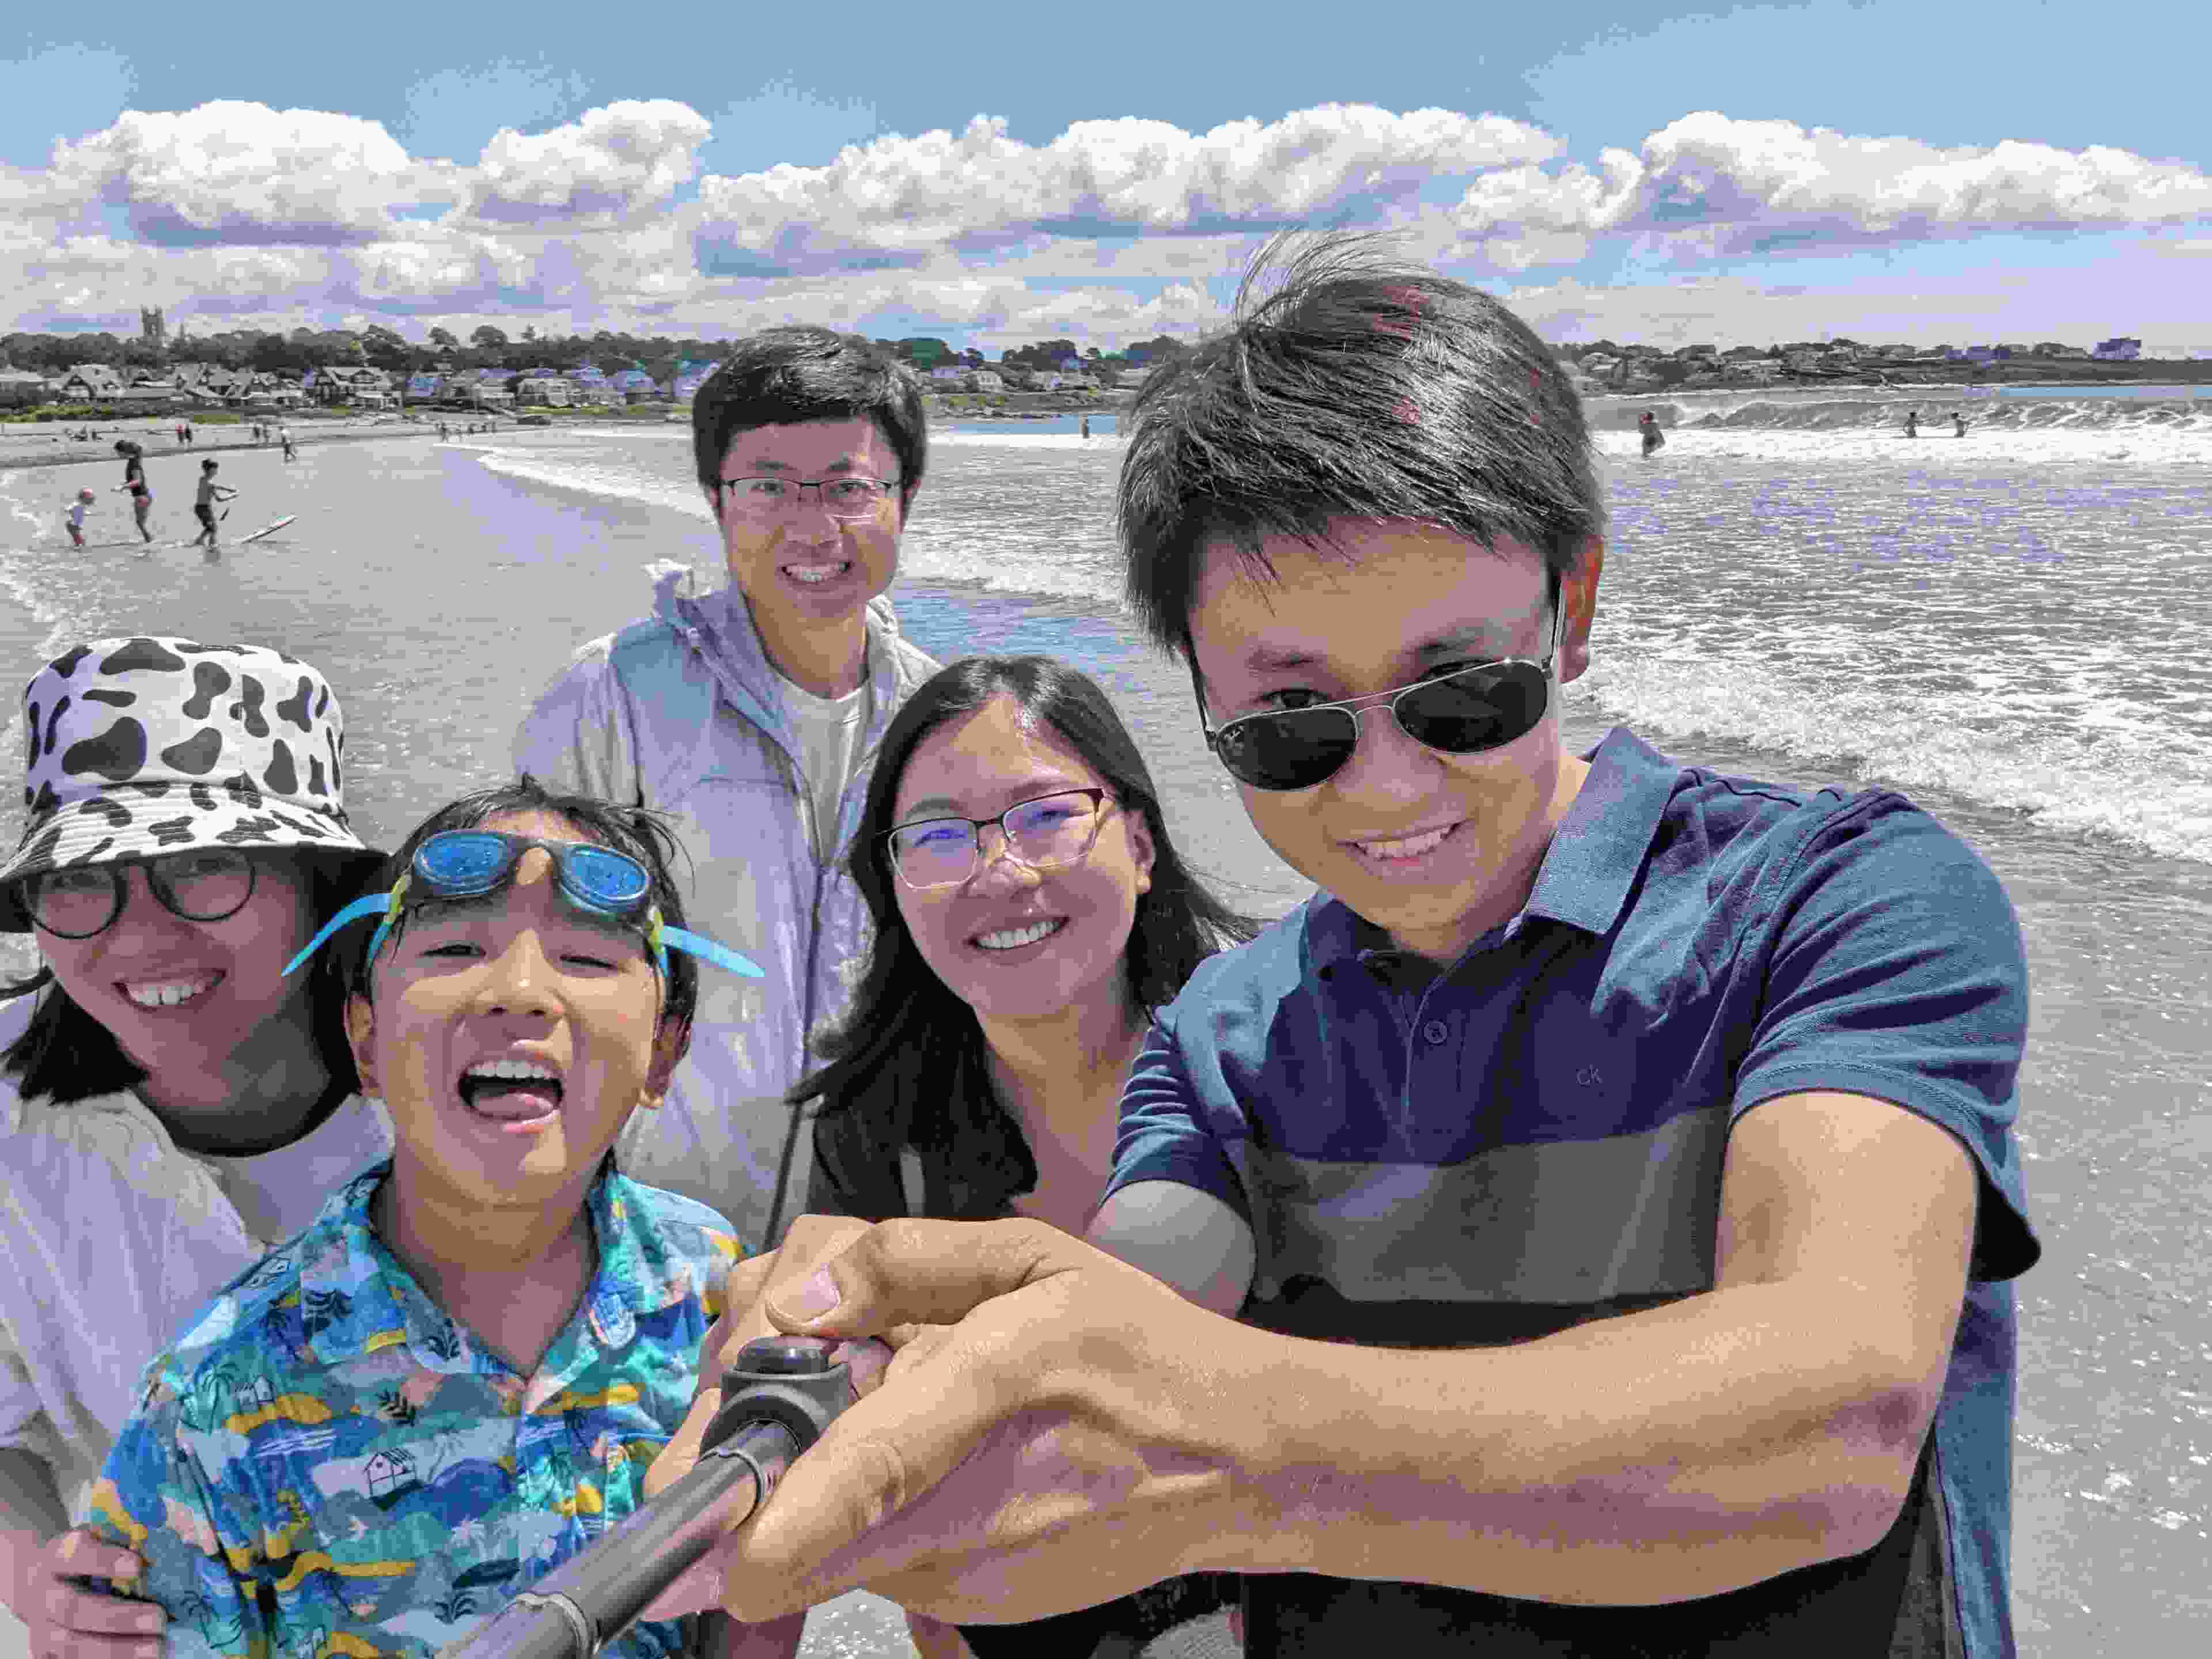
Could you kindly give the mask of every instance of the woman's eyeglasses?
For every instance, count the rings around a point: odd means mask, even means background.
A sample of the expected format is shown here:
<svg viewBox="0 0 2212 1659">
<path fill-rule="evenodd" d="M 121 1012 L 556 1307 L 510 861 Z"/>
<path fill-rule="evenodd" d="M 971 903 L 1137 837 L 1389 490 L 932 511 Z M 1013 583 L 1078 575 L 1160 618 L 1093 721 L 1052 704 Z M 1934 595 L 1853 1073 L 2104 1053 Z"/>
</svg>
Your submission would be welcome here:
<svg viewBox="0 0 2212 1659">
<path fill-rule="evenodd" d="M 1079 864 L 1087 857 L 1097 837 L 1109 792 L 1099 787 L 1058 792 L 1018 804 L 996 817 L 980 820 L 946 817 L 918 820 L 896 827 L 883 836 L 892 869 L 900 883 L 918 891 L 960 886 L 981 866 L 981 831 L 995 824 L 1000 830 L 1007 856 L 1027 869 L 1043 871 Z"/>
<path fill-rule="evenodd" d="M 26 882 L 26 900 L 30 916 L 39 927 L 58 937 L 78 939 L 94 937 L 109 928 L 125 905 L 128 864 L 138 861 L 145 871 L 148 886 L 158 902 L 176 916 L 196 922 L 222 921 L 242 908 L 255 890 L 256 865 L 249 854 L 234 848 L 195 848 L 146 859 L 53 869 L 36 874 Z"/>
<path fill-rule="evenodd" d="M 745 517 L 763 518 L 787 516 L 798 511 L 805 489 L 816 489 L 823 511 L 836 520 L 856 520 L 868 517 L 899 486 L 893 481 L 856 476 L 803 480 L 778 477 L 748 477 L 720 480 L 730 508 Z"/>
<path fill-rule="evenodd" d="M 1553 632 L 1552 651 L 1541 662 L 1516 658 L 1477 663 L 1388 691 L 1304 708 L 1250 714 L 1205 731 L 1206 742 L 1231 775 L 1254 788 L 1289 792 L 1316 787 L 1338 772 L 1356 752 L 1363 714 L 1384 704 L 1407 737 L 1442 754 L 1470 755 L 1501 748 L 1523 737 L 1541 721 L 1550 703 L 1552 672 L 1559 651 L 1564 609 L 1556 580 L 1553 582 Z"/>
</svg>

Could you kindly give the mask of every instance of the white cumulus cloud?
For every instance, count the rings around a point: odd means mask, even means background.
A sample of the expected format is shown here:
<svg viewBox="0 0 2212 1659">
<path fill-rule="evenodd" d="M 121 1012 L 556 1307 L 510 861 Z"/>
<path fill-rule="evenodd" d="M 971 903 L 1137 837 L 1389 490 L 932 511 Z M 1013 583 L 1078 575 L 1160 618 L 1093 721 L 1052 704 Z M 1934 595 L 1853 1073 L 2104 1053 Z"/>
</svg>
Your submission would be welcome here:
<svg viewBox="0 0 2212 1659">
<path fill-rule="evenodd" d="M 1196 135 L 1164 123 L 1132 118 L 1076 123 L 1047 146 L 1029 146 L 1008 137 L 1004 118 L 977 116 L 963 131 L 887 137 L 846 149 L 825 167 L 782 166 L 732 179 L 709 175 L 700 185 L 701 246 L 708 269 L 766 276 L 915 265 L 940 249 L 978 252 L 1019 243 L 1036 235 L 1099 236 L 1234 232 L 1340 213 L 1371 217 L 1407 205 L 1428 179 L 1550 158 L 1557 145 L 1540 131 L 1503 118 L 1428 109 L 1400 114 L 1365 106 L 1323 106 L 1266 124 L 1237 120 Z"/>
<path fill-rule="evenodd" d="M 180 112 L 126 112 L 109 128 L 57 149 L 52 173 L 64 189 L 125 207 L 137 236 L 156 246 L 202 246 L 224 243 L 331 245 L 373 240 L 389 224 L 392 210 L 451 192 L 450 169 L 415 162 L 379 123 L 319 110 L 277 111 L 257 103 L 222 100 Z"/>
<path fill-rule="evenodd" d="M 697 152 L 712 131 L 707 119 L 685 104 L 668 100 L 618 101 L 588 112 L 578 120 L 534 136 L 502 128 L 486 146 L 471 176 L 467 210 L 483 220 L 524 222 L 570 220 L 606 222 L 663 206 L 698 169 Z"/>
<path fill-rule="evenodd" d="M 1510 269 L 1527 265 L 1518 250 L 1531 244 L 1575 258 L 1600 235 L 1634 235 L 1691 260 L 1920 242 L 2004 232 L 2080 233 L 2175 222 L 2212 214 L 2212 179 L 2190 167 L 2101 146 L 2072 151 L 2011 140 L 1987 147 L 1940 148 L 1908 138 L 1855 136 L 1780 121 L 1746 121 L 1701 111 L 1647 137 L 1638 154 L 1607 149 L 1598 172 L 1572 162 L 1552 173 L 1534 165 L 1490 173 L 1474 182 L 1449 216 L 1466 242 Z"/>
</svg>

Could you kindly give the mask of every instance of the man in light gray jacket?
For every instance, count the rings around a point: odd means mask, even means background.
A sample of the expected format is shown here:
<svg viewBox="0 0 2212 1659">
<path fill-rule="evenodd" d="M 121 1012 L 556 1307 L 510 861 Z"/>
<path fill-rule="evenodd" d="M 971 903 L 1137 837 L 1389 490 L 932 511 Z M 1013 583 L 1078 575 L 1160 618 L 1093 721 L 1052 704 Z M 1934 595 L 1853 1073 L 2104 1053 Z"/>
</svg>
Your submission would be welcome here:
<svg viewBox="0 0 2212 1659">
<path fill-rule="evenodd" d="M 885 592 L 896 573 L 900 534 L 924 471 L 927 434 L 920 382 L 909 369 L 860 337 L 788 326 L 751 335 L 700 389 L 692 412 L 697 475 L 719 525 L 730 585 L 702 599 L 683 593 L 681 572 L 659 579 L 652 616 L 584 647 L 521 723 L 514 748 L 517 767 L 549 782 L 665 812 L 690 861 L 691 924 L 763 965 L 767 978 L 702 985 L 690 1054 L 660 1109 L 635 1114 L 617 1146 L 617 1164 L 630 1178 L 697 1198 L 729 1218 L 749 1250 L 775 1244 L 805 1187 L 811 1145 L 781 1097 L 811 1066 L 808 1036 L 840 1016 L 867 933 L 866 908 L 840 861 L 858 820 L 878 741 L 896 708 L 939 665 L 902 639 Z"/>
</svg>

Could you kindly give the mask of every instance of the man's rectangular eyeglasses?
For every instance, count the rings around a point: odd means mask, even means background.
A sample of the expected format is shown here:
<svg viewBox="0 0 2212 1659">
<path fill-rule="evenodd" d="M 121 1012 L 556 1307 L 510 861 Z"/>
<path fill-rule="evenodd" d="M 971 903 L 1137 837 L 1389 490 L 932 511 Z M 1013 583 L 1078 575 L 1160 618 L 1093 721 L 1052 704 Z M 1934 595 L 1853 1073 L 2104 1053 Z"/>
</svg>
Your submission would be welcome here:
<svg viewBox="0 0 2212 1659">
<path fill-rule="evenodd" d="M 817 480 L 804 480 L 779 477 L 750 477 L 720 479 L 720 483 L 732 509 L 749 517 L 787 516 L 798 511 L 805 489 L 816 489 L 823 511 L 835 519 L 856 520 L 868 517 L 898 487 L 897 482 L 859 476 L 842 476 Z"/>
<path fill-rule="evenodd" d="M 1059 792 L 1017 804 L 995 818 L 933 817 L 899 825 L 883 836 L 892 869 L 901 884 L 920 891 L 960 886 L 981 867 L 981 831 L 994 824 L 1000 830 L 1006 856 L 1029 870 L 1042 871 L 1076 865 L 1086 858 L 1097 838 L 1109 792 L 1099 787 Z"/>
</svg>

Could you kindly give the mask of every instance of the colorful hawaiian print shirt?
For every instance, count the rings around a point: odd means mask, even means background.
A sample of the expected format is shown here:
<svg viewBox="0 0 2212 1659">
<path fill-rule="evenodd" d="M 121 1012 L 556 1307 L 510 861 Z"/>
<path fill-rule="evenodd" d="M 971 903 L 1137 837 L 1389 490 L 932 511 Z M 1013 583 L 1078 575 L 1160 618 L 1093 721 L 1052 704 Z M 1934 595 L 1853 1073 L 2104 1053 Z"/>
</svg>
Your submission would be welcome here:
<svg viewBox="0 0 2212 1659">
<path fill-rule="evenodd" d="M 138 1402 L 87 1501 L 83 1523 L 148 1561 L 135 1590 L 167 1612 L 167 1659 L 371 1659 L 372 1656 L 424 1656 L 472 1631 L 520 1590 L 577 1554 L 640 1504 L 644 1471 L 690 1407 L 697 1352 L 738 1247 L 722 1217 L 690 1200 L 603 1173 L 586 1197 L 600 1260 L 586 1299 L 555 1340 L 534 1377 L 523 1377 L 440 1309 L 373 1232 L 369 1202 L 392 1167 L 386 1160 L 339 1187 L 308 1229 L 233 1279 L 143 1373 Z M 666 1659 L 687 1650 L 696 1620 L 638 1622 L 605 1650 L 629 1659 Z"/>
</svg>

